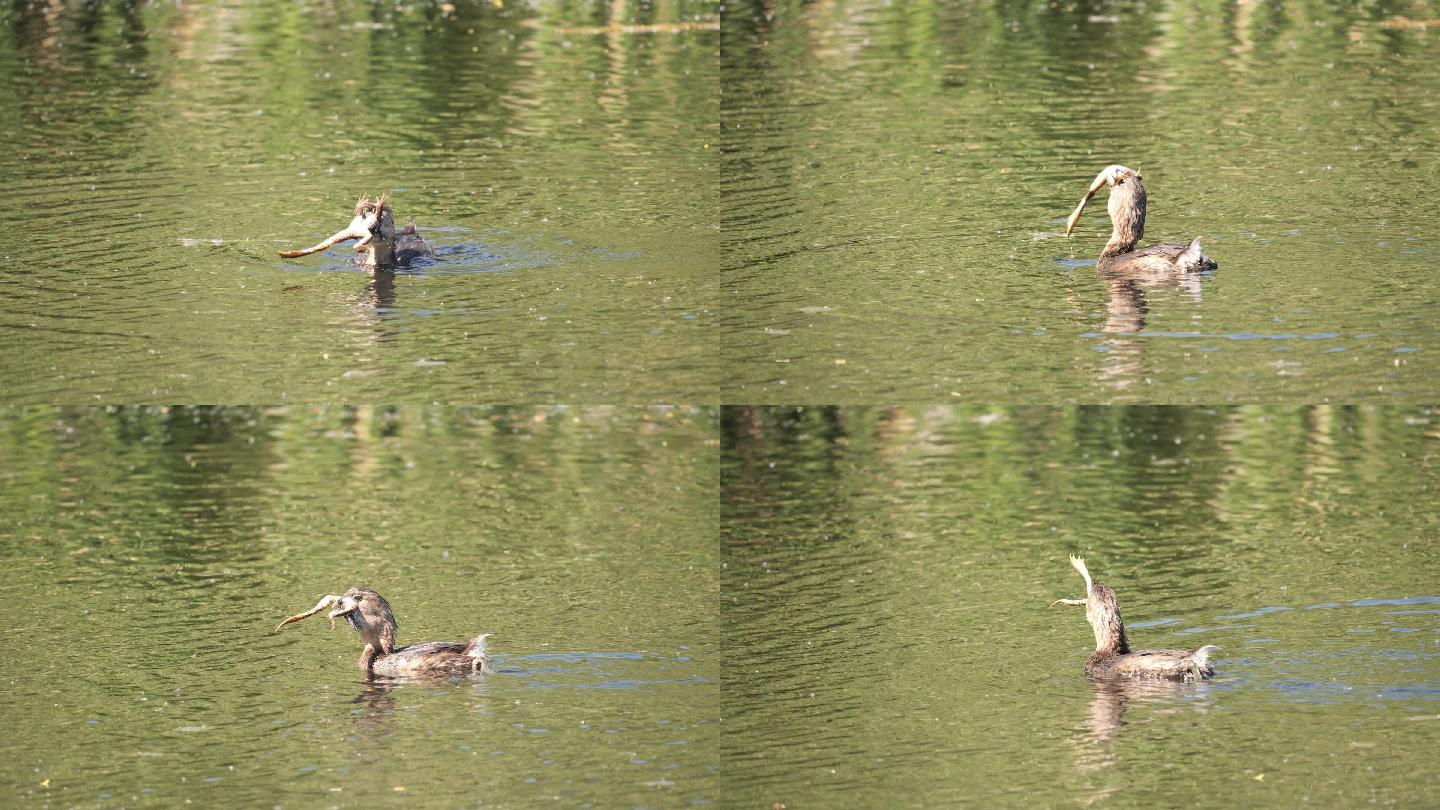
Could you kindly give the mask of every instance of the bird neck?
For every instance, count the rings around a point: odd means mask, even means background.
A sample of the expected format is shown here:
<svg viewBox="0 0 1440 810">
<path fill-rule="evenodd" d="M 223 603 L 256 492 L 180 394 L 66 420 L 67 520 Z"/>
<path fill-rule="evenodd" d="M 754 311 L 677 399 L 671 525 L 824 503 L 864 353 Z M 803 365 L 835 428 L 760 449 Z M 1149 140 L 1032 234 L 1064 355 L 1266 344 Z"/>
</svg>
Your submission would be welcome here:
<svg viewBox="0 0 1440 810">
<path fill-rule="evenodd" d="M 359 633 L 369 647 L 382 654 L 388 654 L 394 651 L 397 627 L 391 616 L 358 610 L 347 614 L 346 618 Z"/>
<path fill-rule="evenodd" d="M 1143 236 L 1147 201 L 1146 192 L 1138 177 L 1131 177 L 1112 188 L 1107 206 L 1113 227 L 1112 234 L 1101 254 L 1102 258 L 1121 255 L 1132 251 Z"/>
<path fill-rule="evenodd" d="M 1097 652 L 1102 652 L 1116 654 L 1125 654 L 1131 652 L 1122 621 L 1117 613 L 1114 617 L 1113 624 L 1108 624 L 1102 627 L 1097 626 L 1095 629 Z"/>
<path fill-rule="evenodd" d="M 1101 254 L 1101 258 L 1110 258 L 1126 254 L 1133 251 L 1135 245 L 1138 240 L 1133 238 L 1128 239 L 1119 234 L 1117 230 L 1106 245 Z"/>
<path fill-rule="evenodd" d="M 1130 649 L 1118 603 L 1113 590 L 1100 583 L 1095 583 L 1087 603 L 1087 618 L 1091 624 L 1095 635 L 1097 653 L 1124 654 L 1130 652 Z"/>
<path fill-rule="evenodd" d="M 364 649 L 357 663 L 358 668 L 367 673 L 372 670 L 375 659 L 380 655 L 374 646 L 367 644 Z"/>
</svg>

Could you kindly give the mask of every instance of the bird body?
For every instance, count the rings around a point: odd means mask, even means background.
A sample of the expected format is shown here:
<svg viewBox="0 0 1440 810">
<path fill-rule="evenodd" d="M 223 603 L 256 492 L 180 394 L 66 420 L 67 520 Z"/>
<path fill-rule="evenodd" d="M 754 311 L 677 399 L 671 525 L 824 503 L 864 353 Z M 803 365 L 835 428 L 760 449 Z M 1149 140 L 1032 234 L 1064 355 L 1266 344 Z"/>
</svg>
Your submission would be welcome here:
<svg viewBox="0 0 1440 810">
<path fill-rule="evenodd" d="M 1088 676 L 1099 678 L 1150 678 L 1183 681 L 1198 681 L 1214 676 L 1214 670 L 1207 658 L 1219 647 L 1206 645 L 1194 650 L 1165 649 L 1131 651 L 1116 595 L 1109 586 L 1093 581 L 1083 559 L 1072 555 L 1069 560 L 1086 582 L 1088 596 L 1084 599 L 1062 599 L 1052 603 L 1086 607 L 1086 617 L 1092 627 L 1096 642 L 1096 651 L 1087 659 L 1085 671 Z"/>
<path fill-rule="evenodd" d="M 330 609 L 326 617 L 333 629 L 335 618 L 344 618 L 360 635 L 366 644 L 356 665 L 369 675 L 384 677 L 416 677 L 462 675 L 473 673 L 489 673 L 486 639 L 492 634 L 483 634 L 465 642 L 424 642 L 402 647 L 394 646 L 398 627 L 388 602 L 371 588 L 357 587 L 349 590 L 342 596 L 325 595 L 310 611 L 287 618 L 276 627 L 276 633 L 286 625 Z"/>
<path fill-rule="evenodd" d="M 1098 262 L 1100 269 L 1108 273 L 1113 271 L 1133 273 L 1158 272 L 1192 272 L 1216 269 L 1216 263 L 1204 255 L 1200 248 L 1200 237 L 1196 236 L 1188 245 L 1169 242 L 1110 256 L 1102 255 Z"/>
<path fill-rule="evenodd" d="M 1099 173 L 1067 222 L 1066 235 L 1070 235 L 1089 200 L 1103 187 L 1111 187 L 1107 207 L 1112 224 L 1112 234 L 1099 258 L 1099 266 L 1104 271 L 1142 272 L 1147 271 L 1195 272 L 1215 269 L 1218 265 L 1202 252 L 1198 235 L 1187 244 L 1164 243 L 1137 250 L 1135 246 L 1143 236 L 1148 198 L 1141 176 L 1133 170 L 1119 165 L 1109 165 Z"/>
<path fill-rule="evenodd" d="M 477 672 L 489 673 L 488 660 L 485 650 L 486 634 L 467 642 L 424 642 L 399 648 L 388 654 L 377 654 L 369 664 L 369 673 L 383 677 L 411 677 L 435 675 L 461 675 Z"/>
<path fill-rule="evenodd" d="M 324 250 L 340 242 L 356 239 L 355 250 L 364 254 L 364 262 L 372 271 L 387 270 L 397 265 L 405 265 L 417 258 L 434 255 L 434 250 L 418 233 L 413 222 L 403 228 L 396 229 L 393 219 L 393 213 L 389 202 L 383 194 L 378 200 L 363 197 L 357 201 L 351 223 L 325 240 L 309 248 L 279 252 L 280 257 L 296 258 Z"/>
<path fill-rule="evenodd" d="M 1169 680 L 1198 681 L 1214 676 L 1214 668 L 1207 663 L 1209 655 L 1220 648 L 1213 645 L 1206 645 L 1193 651 L 1177 649 L 1141 650 L 1122 654 L 1098 650 L 1086 660 L 1086 674 L 1095 677 L 1159 678 Z"/>
</svg>

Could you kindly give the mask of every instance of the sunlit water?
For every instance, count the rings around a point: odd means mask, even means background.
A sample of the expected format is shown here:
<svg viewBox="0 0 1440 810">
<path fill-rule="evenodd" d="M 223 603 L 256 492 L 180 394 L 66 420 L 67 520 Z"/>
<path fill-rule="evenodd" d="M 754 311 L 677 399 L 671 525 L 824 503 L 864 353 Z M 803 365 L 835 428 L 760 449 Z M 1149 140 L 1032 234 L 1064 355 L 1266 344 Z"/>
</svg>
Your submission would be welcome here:
<svg viewBox="0 0 1440 810">
<path fill-rule="evenodd" d="M 0 793 L 6 806 L 111 806 L 134 803 L 301 807 L 375 805 L 400 794 L 428 806 L 688 806 L 718 799 L 718 671 L 715 602 L 717 561 L 715 413 L 672 409 L 298 409 L 276 410 L 0 411 L 0 558 L 3 562 L 4 738 L 0 740 Z M 433 683 L 367 683 L 354 665 L 363 645 L 344 621 L 330 631 L 320 616 L 273 633 L 279 620 L 359 583 L 382 592 L 397 614 L 400 643 L 464 639 L 490 631 L 493 674 Z"/>
<path fill-rule="evenodd" d="M 172 4 L 8 5 L 0 14 L 0 108 L 8 143 L 0 162 L 11 217 L 0 246 L 10 288 L 0 319 L 0 351 L 7 359 L 4 397 L 12 401 L 299 401 L 386 396 L 415 400 L 640 402 L 712 397 L 719 383 L 707 332 L 719 248 L 714 227 L 717 11 L 709 4 L 571 6 L 497 2 L 380 6 L 219 2 Z M 412 220 L 437 249 L 437 260 L 373 282 L 355 265 L 349 244 L 307 259 L 281 260 L 276 251 L 313 245 L 348 223 L 357 197 L 389 194 L 399 225 Z"/>
<path fill-rule="evenodd" d="M 1440 195 L 1440 110 L 1440 33 L 1406 19 L 1437 16 L 1433 9 L 1212 3 L 1172 5 L 1067 3 L 1005 4 L 730 4 L 724 25 L 721 189 L 726 278 L 722 325 L 727 363 L 725 402 L 875 402 L 952 396 L 1034 401 L 1198 402 L 1426 399 L 1440 374 L 1440 218 L 1429 201 Z M 1220 267 L 1214 277 L 1156 284 L 1108 284 L 1092 266 L 1109 233 L 1102 192 L 1067 240 L 1063 223 L 1098 171 L 1113 162 L 1140 170 L 1151 196 L 1144 244 L 1199 236 Z"/>
<path fill-rule="evenodd" d="M 725 414 L 722 611 L 727 664 L 722 677 L 726 787 L 737 806 L 1073 806 L 1157 807 L 1208 803 L 1239 806 L 1434 805 L 1440 796 L 1429 766 L 1440 721 L 1439 477 L 1431 462 L 1440 448 L 1440 415 L 1422 409 L 1028 409 L 730 410 Z M 1134 648 L 1218 646 L 1215 679 L 1201 685 L 1102 685 L 1082 675 L 1094 641 L 1081 609 L 1049 603 L 1084 595 L 1084 585 L 1065 558 L 1084 553 L 1096 578 L 1116 588 Z"/>
</svg>

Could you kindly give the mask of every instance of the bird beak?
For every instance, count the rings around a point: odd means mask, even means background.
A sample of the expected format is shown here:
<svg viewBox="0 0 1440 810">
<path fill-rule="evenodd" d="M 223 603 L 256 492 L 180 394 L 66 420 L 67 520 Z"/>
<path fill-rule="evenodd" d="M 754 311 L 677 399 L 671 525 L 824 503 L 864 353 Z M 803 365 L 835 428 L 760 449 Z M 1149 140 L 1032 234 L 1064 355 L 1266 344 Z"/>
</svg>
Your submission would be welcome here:
<svg viewBox="0 0 1440 810">
<path fill-rule="evenodd" d="M 274 632 L 279 632 L 285 625 L 300 621 L 342 602 L 342 597 L 331 595 L 326 595 L 309 611 L 289 617 L 284 620 L 276 627 Z M 333 628 L 333 618 L 331 618 L 331 624 Z"/>
<path fill-rule="evenodd" d="M 1107 170 L 1102 170 L 1093 181 L 1085 195 L 1067 221 L 1066 226 L 1066 237 L 1070 236 L 1075 225 L 1089 201 L 1107 182 Z"/>
<path fill-rule="evenodd" d="M 372 233 L 378 222 L 378 214 L 373 212 L 367 215 L 363 214 L 357 214 L 349 225 L 322 242 L 309 248 L 291 251 L 282 251 L 279 255 L 285 258 L 296 258 L 324 250 L 340 242 L 352 239 L 358 239 L 357 250 L 362 248 L 372 239 Z"/>
<path fill-rule="evenodd" d="M 333 629 L 335 619 L 358 609 L 359 605 L 357 601 L 349 597 L 341 597 L 336 607 L 326 617 Z"/>
</svg>

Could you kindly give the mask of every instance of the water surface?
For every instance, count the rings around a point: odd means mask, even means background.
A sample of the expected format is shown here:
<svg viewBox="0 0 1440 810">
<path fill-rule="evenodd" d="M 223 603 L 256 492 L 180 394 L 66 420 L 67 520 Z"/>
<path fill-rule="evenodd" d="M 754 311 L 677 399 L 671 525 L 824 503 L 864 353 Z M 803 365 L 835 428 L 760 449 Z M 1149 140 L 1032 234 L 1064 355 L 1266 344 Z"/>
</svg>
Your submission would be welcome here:
<svg viewBox="0 0 1440 810">
<path fill-rule="evenodd" d="M 0 411 L 0 558 L 9 572 L 0 588 L 6 661 L 1 708 L 0 793 L 6 806 L 106 807 L 136 802 L 217 806 L 373 806 L 399 794 L 427 806 L 685 806 L 717 800 L 718 675 L 715 603 L 695 595 L 717 591 L 715 413 L 661 408 L 62 410 L 34 409 Z M 272 632 L 279 620 L 359 583 L 376 588 L 395 609 L 401 644 L 492 634 L 493 675 L 427 684 L 366 683 L 354 666 L 362 645 L 344 622 L 329 632 L 320 617 Z"/>
<path fill-rule="evenodd" d="M 1440 529 L 1439 414 L 1423 409 L 936 408 L 869 409 L 727 409 L 724 416 L 722 613 L 727 664 L 722 676 L 726 789 L 738 806 L 1177 806 L 1196 796 L 1220 806 L 1433 806 L 1440 798 L 1430 765 L 1440 717 Z M 1085 593 L 1066 556 L 1085 554 L 1095 577 L 1117 589 L 1133 646 L 1191 648 L 1216 643 L 1217 677 L 1203 685 L 1106 688 L 1082 676 L 1094 639 L 1080 609 L 1048 604 Z"/>
<path fill-rule="evenodd" d="M 708 396 L 718 385 L 706 334 L 718 248 L 714 231 L 717 13 L 711 4 L 590 4 L 481 2 L 370 5 L 212 2 L 179 4 L 7 4 L 0 14 L 0 124 L 9 137 L 0 168 L 13 216 L 0 245 L 11 287 L 0 317 L 0 353 L 7 357 L 5 399 L 27 402 L 257 402 L 392 398 L 428 401 L 670 401 Z M 315 244 L 348 223 L 358 196 L 388 194 L 400 225 L 413 219 L 438 251 L 438 262 L 373 282 L 355 266 L 349 245 L 304 259 L 280 260 L 276 251 Z"/>
<path fill-rule="evenodd" d="M 1440 377 L 1440 218 L 1431 202 L 1440 190 L 1440 28 L 1409 22 L 1440 16 L 1436 7 L 1284 5 L 1257 3 L 860 3 L 730 4 L 724 25 L 721 188 L 725 262 L 726 402 L 877 402 L 955 396 L 1004 401 L 1161 402 L 1427 400 Z M 1112 162 L 1140 170 L 1151 196 L 1145 243 L 1200 237 L 1220 272 L 1183 283 L 1106 283 L 1093 265 L 1109 233 L 1102 192 L 1068 241 L 1063 223 L 1099 170 Z"/>
</svg>

